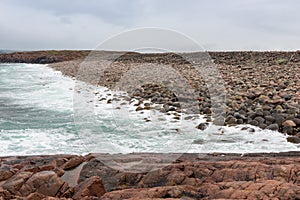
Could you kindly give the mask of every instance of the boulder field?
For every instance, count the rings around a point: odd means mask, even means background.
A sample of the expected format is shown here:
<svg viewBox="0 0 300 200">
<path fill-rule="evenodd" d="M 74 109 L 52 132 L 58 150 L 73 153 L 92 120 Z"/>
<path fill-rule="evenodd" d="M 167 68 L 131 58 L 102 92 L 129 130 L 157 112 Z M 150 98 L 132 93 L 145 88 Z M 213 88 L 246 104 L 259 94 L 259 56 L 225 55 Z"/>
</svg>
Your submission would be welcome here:
<svg viewBox="0 0 300 200">
<path fill-rule="evenodd" d="M 144 101 L 150 99 L 152 104 L 158 103 L 163 105 L 162 112 L 178 112 L 177 118 L 179 118 L 183 108 L 189 108 L 189 112 L 206 115 L 207 120 L 230 126 L 241 124 L 249 124 L 264 129 L 279 131 L 290 136 L 287 140 L 294 143 L 300 143 L 300 51 L 295 52 L 209 52 L 204 60 L 214 65 L 199 64 L 202 71 L 197 70 L 197 66 L 190 63 L 198 60 L 202 53 L 184 54 L 177 54 L 167 53 L 163 54 L 113 53 L 95 52 L 85 60 L 70 61 L 55 63 L 50 66 L 68 76 L 75 77 L 80 80 L 114 89 L 123 89 L 129 93 L 132 98 L 140 99 L 138 105 L 142 105 Z M 136 86 L 136 80 L 140 80 L 144 83 L 137 88 L 129 88 L 130 85 Z M 210 69 L 217 70 L 213 78 L 207 75 Z M 136 110 L 151 109 L 151 106 L 139 106 Z M 193 90 L 193 95 L 186 94 L 188 89 Z M 159 83 L 150 81 L 164 79 Z M 188 85 L 180 84 L 184 79 Z M 200 130 L 205 126 L 199 124 Z M 184 59 L 189 56 L 189 60 Z"/>
</svg>

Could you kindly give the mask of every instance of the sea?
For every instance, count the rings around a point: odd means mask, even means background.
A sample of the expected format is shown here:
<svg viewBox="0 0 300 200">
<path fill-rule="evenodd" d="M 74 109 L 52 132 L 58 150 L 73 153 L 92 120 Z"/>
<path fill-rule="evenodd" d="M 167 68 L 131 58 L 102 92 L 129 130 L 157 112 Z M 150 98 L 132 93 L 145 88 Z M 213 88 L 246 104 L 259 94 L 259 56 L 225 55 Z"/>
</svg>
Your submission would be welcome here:
<svg viewBox="0 0 300 200">
<path fill-rule="evenodd" d="M 207 129 L 201 131 L 195 127 L 200 123 L 206 121 L 205 116 L 181 114 L 180 119 L 174 119 L 173 114 L 169 115 L 156 109 L 137 111 L 136 100 L 130 100 L 126 92 L 118 91 L 112 91 L 104 87 L 90 85 L 62 75 L 62 73 L 54 70 L 46 65 L 34 64 L 14 64 L 6 63 L 0 65 L 0 156 L 32 155 L 68 154 L 107 153 L 132 153 L 136 152 L 169 153 L 241 153 L 298 151 L 300 146 L 286 141 L 287 136 L 276 131 L 265 130 L 249 125 L 240 125 L 231 127 L 209 124 Z"/>
</svg>

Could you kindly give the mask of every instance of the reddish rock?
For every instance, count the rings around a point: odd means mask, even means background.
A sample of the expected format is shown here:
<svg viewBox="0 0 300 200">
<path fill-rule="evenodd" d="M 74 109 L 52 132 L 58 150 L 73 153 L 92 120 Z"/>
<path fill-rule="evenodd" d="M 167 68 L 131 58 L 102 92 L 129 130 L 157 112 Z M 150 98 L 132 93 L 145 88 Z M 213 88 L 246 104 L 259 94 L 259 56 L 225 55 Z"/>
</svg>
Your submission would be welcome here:
<svg viewBox="0 0 300 200">
<path fill-rule="evenodd" d="M 296 126 L 295 122 L 294 122 L 291 120 L 287 120 L 283 122 L 282 125 L 282 126 L 286 127 L 287 126 L 295 127 Z"/>
<path fill-rule="evenodd" d="M 26 182 L 20 189 L 20 191 L 23 196 L 27 196 L 31 193 L 36 192 L 43 194 L 47 196 L 54 196 L 59 192 L 60 188 L 64 185 L 64 181 L 62 181 L 62 179 L 58 177 L 56 173 L 52 171 L 43 171 L 35 174 L 29 179 Z"/>
<path fill-rule="evenodd" d="M 148 173 L 148 174 L 143 177 L 138 186 L 141 187 L 155 187 L 164 185 L 168 182 L 167 177 L 170 173 L 169 171 L 163 169 L 159 169 L 159 170 L 152 171 Z"/>
<path fill-rule="evenodd" d="M 117 171 L 105 165 L 98 160 L 90 160 L 83 168 L 84 173 L 80 173 L 81 183 L 72 188 L 67 183 L 62 181 L 54 171 L 46 171 L 34 173 L 23 171 L 15 174 L 7 180 L 2 182 L 0 188 L 0 197 L 8 199 L 41 199 L 43 196 L 46 199 L 64 199 L 68 198 L 79 199 L 170 199 L 214 199 L 218 198 L 229 199 L 300 199 L 300 162 L 299 153 L 293 152 L 287 152 L 278 154 L 245 154 L 242 156 L 239 154 L 208 154 L 202 155 L 200 160 L 199 154 L 184 154 L 173 163 L 158 170 L 149 172 L 137 173 Z M 26 163 L 32 166 L 46 166 L 54 160 L 52 156 L 38 158 L 25 157 L 2 159 L 2 166 L 8 166 L 8 170 L 17 163 Z M 104 180 L 110 186 L 109 180 L 113 180 L 114 190 L 104 190 Z M 75 156 L 60 156 L 67 161 Z M 106 179 L 102 179 L 92 174 L 99 174 Z M 127 161 L 125 154 L 123 161 Z M 102 156 L 99 153 L 97 157 Z"/>
<path fill-rule="evenodd" d="M 84 197 L 99 197 L 103 196 L 106 192 L 102 182 L 101 178 L 97 177 L 98 176 L 94 176 L 89 178 L 77 185 L 74 189 L 74 194 L 73 198 L 76 199 L 81 199 Z"/>
<path fill-rule="evenodd" d="M 31 172 L 22 172 L 15 174 L 15 175 L 5 182 L 2 186 L 3 189 L 7 190 L 13 194 L 17 194 L 16 195 L 20 194 L 19 191 L 23 184 L 30 178 L 33 173 Z"/>
<path fill-rule="evenodd" d="M 60 177 L 64 175 L 65 171 L 63 169 L 59 168 L 56 168 L 52 170 Z"/>
<path fill-rule="evenodd" d="M 34 193 L 30 193 L 32 194 L 28 195 L 26 199 L 29 200 L 40 200 L 45 198 L 48 197 L 44 195 L 36 192 Z"/>
<path fill-rule="evenodd" d="M 66 170 L 74 168 L 81 164 L 84 160 L 84 158 L 82 157 L 75 157 L 73 158 L 72 158 L 65 163 L 62 167 L 65 171 Z"/>
<path fill-rule="evenodd" d="M 54 169 L 56 167 L 52 164 L 45 164 L 47 165 L 43 165 L 39 167 L 39 171 L 49 171 Z"/>
<path fill-rule="evenodd" d="M 146 188 L 128 189 L 120 190 L 110 192 L 105 194 L 101 199 L 102 200 L 126 199 L 138 200 L 143 199 L 158 199 L 162 198 L 166 199 L 174 199 L 172 198 L 181 199 L 199 199 L 203 197 L 205 197 L 200 193 L 199 193 L 195 187 L 189 186 L 166 186 L 162 187 Z"/>
<path fill-rule="evenodd" d="M 12 168 L 8 166 L 2 166 L 0 169 L 0 181 L 6 180 L 14 175 L 14 172 Z"/>
<path fill-rule="evenodd" d="M 67 161 L 67 159 L 65 158 L 59 158 L 55 159 L 53 162 L 52 160 L 53 165 L 57 166 L 55 167 L 60 167 L 64 165 Z"/>
<path fill-rule="evenodd" d="M 1 187 L 0 190 L 0 199 L 3 200 L 1 199 L 6 200 L 12 199 L 12 196 L 8 190 L 3 190 Z"/>
</svg>

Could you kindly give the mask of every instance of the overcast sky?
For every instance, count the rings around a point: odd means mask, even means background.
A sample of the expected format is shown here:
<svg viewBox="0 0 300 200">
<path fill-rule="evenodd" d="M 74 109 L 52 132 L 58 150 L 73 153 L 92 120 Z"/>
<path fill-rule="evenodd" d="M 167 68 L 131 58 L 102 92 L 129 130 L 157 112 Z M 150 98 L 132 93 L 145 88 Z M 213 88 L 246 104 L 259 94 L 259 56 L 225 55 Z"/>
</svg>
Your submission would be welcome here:
<svg viewBox="0 0 300 200">
<path fill-rule="evenodd" d="M 114 35 L 132 29 L 144 27 L 154 27 L 172 29 L 191 37 L 207 50 L 295 50 L 300 49 L 300 0 L 294 0 L 0 0 L 0 49 L 18 49 L 27 50 L 50 49 L 93 49 L 100 43 Z"/>
</svg>

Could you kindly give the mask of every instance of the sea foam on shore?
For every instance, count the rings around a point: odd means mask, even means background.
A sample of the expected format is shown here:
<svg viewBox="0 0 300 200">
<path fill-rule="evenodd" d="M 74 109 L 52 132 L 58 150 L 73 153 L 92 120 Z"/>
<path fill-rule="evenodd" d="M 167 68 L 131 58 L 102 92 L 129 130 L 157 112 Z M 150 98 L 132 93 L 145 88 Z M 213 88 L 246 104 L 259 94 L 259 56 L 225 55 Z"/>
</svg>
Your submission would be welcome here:
<svg viewBox="0 0 300 200">
<path fill-rule="evenodd" d="M 286 136 L 276 131 L 264 130 L 248 125 L 242 125 L 234 127 L 220 127 L 211 125 L 204 131 L 199 130 L 195 127 L 201 122 L 205 122 L 204 116 L 194 115 L 189 119 L 184 119 L 188 115 L 182 114 L 179 120 L 174 120 L 171 116 L 154 109 L 149 110 L 137 111 L 134 102 L 129 102 L 121 98 L 117 101 L 107 102 L 111 97 L 126 96 L 123 92 L 113 92 L 104 87 L 90 85 L 77 82 L 70 78 L 62 76 L 60 72 L 55 71 L 43 65 L 23 64 L 0 64 L 0 71 L 0 136 L 1 156 L 16 155 L 51 154 L 69 153 L 83 154 L 91 152 L 108 153 L 153 152 L 165 153 L 170 152 L 192 152 L 196 153 L 217 152 L 237 152 L 241 153 L 294 151 L 299 149 L 296 145 L 286 141 Z M 89 116 L 76 116 L 78 113 L 73 104 L 74 90 L 75 84 L 78 88 L 82 87 L 81 94 L 92 94 L 94 98 L 92 102 L 93 113 L 89 113 Z M 92 116 L 93 126 L 79 119 Z M 241 130 L 242 127 L 250 127 L 256 131 Z M 101 98 L 107 99 L 100 102 Z"/>
</svg>

